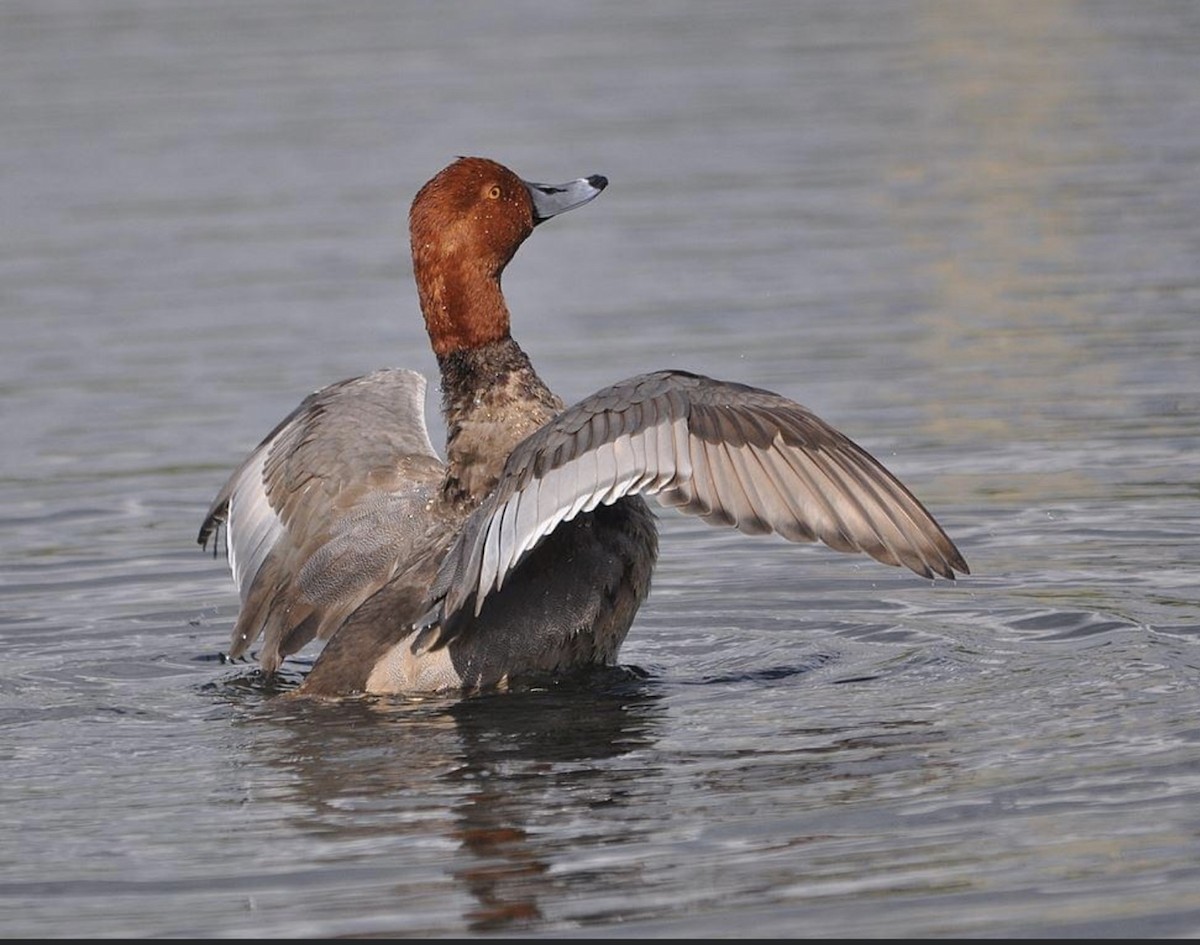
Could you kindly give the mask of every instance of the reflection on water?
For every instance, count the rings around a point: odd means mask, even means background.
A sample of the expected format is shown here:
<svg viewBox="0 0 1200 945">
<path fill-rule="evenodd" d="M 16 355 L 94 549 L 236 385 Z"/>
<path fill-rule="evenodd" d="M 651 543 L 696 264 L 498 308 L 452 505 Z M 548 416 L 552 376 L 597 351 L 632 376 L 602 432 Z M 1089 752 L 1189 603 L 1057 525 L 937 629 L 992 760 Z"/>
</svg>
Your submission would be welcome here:
<svg viewBox="0 0 1200 945">
<path fill-rule="evenodd" d="M 765 702 L 734 728 L 715 722 L 710 692 L 729 689 L 729 681 L 703 682 L 668 706 L 662 681 L 618 671 L 543 690 L 465 699 L 366 700 L 333 705 L 284 699 L 255 704 L 243 682 L 225 691 L 246 705 L 234 728 L 243 744 L 237 764 L 272 771 L 270 788 L 248 801 L 247 822 L 260 810 L 288 809 L 290 829 L 310 839 L 309 857 L 332 876 L 348 870 L 378 912 L 398 912 L 394 927 L 371 925 L 373 934 L 420 934 L 431 901 L 446 902 L 468 932 L 516 932 L 572 925 L 583 928 L 658 916 L 684 920 L 713 896 L 733 903 L 759 894 L 763 872 L 782 871 L 790 884 L 839 882 L 862 870 L 879 871 L 896 822 L 870 810 L 959 777 L 947 728 L 922 709 L 882 718 L 872 715 L 864 679 L 838 679 L 840 724 L 813 724 L 808 718 L 785 718 L 770 706 L 788 690 L 761 680 L 744 679 L 733 688 Z M 861 826 L 832 829 L 824 812 L 838 808 L 860 809 Z M 880 835 L 859 852 L 844 844 L 859 829 Z M 936 888 L 957 889 L 963 881 L 948 875 Z M 368 854 L 375 868 L 364 875 L 359 865 Z M 391 889 L 393 909 L 377 905 Z"/>
<path fill-rule="evenodd" d="M 543 916 L 538 893 L 556 882 L 552 874 L 573 824 L 589 824 L 594 811 L 603 810 L 626 831 L 644 816 L 636 809 L 653 802 L 660 774 L 655 765 L 602 765 L 605 761 L 653 748 L 664 718 L 660 692 L 634 674 L 617 670 L 543 689 L 465 699 L 367 699 L 337 705 L 278 699 L 252 711 L 239 727 L 279 726 L 282 736 L 248 761 L 278 770 L 289 785 L 276 800 L 299 801 L 304 813 L 292 815 L 294 829 L 328 840 L 345 854 L 326 854 L 352 865 L 364 844 L 411 859 L 408 843 L 428 848 L 433 835 L 443 838 L 437 867 L 430 865 L 429 883 L 440 885 L 443 871 L 474 903 L 462 912 L 469 930 L 478 932 L 525 926 Z M 606 875 L 605 883 L 636 882 L 628 867 Z M 453 865 L 445 869 L 446 850 Z"/>
</svg>

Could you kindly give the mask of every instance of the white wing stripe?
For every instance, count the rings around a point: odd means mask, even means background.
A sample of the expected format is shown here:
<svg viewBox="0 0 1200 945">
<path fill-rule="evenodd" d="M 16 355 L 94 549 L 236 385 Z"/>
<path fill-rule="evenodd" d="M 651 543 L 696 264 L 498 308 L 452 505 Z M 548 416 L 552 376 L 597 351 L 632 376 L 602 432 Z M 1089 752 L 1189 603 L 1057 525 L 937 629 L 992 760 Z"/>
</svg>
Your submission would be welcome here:
<svg viewBox="0 0 1200 945">
<path fill-rule="evenodd" d="M 504 577 L 515 564 L 517 539 L 516 532 L 516 520 L 520 502 L 520 493 L 504 505 L 498 536 L 498 568 L 496 580 L 496 590 L 500 588 Z"/>
<path fill-rule="evenodd" d="M 594 451 L 597 469 L 590 494 L 581 509 L 585 512 L 592 511 L 615 485 L 618 478 L 617 456 L 612 442 L 603 442 Z"/>
<path fill-rule="evenodd" d="M 514 560 L 518 560 L 533 544 L 538 538 L 539 521 L 538 517 L 539 497 L 542 485 L 539 481 L 533 480 L 526 489 L 514 497 L 519 503 L 515 520 L 516 533 L 514 537 L 515 544 L 514 553 Z"/>
<path fill-rule="evenodd" d="M 598 444 L 580 456 L 528 482 L 524 488 L 493 510 L 481 541 L 475 544 L 480 561 L 475 608 L 477 615 L 487 594 L 501 587 L 522 556 L 562 522 L 646 488 L 645 483 L 656 490 L 668 482 L 690 479 L 691 465 L 686 456 L 681 459 L 672 452 L 678 443 L 689 440 L 685 422 L 679 419 L 633 436 L 623 433 L 614 441 Z M 662 456 L 664 448 L 666 461 L 649 470 L 647 442 Z"/>
<path fill-rule="evenodd" d="M 673 431 L 675 423 L 683 421 L 674 420 L 669 423 L 661 422 L 647 433 L 653 437 L 656 456 L 655 470 L 658 475 L 646 485 L 646 491 L 653 493 L 658 491 L 666 486 L 674 476 L 675 470 L 674 441 Z"/>
<path fill-rule="evenodd" d="M 482 605 L 482 597 L 489 591 L 492 586 L 500 580 L 498 563 L 499 559 L 498 541 L 499 517 L 493 517 L 488 522 L 482 545 L 482 557 L 478 585 L 479 591 L 476 602 L 476 615 Z"/>
<path fill-rule="evenodd" d="M 601 498 L 601 503 L 610 504 L 630 492 L 632 486 L 640 479 L 644 472 L 644 467 L 640 466 L 637 452 L 633 445 L 633 439 L 628 433 L 624 433 L 612 443 L 617 473 L 611 488 L 607 490 Z"/>
<path fill-rule="evenodd" d="M 284 533 L 284 526 L 268 502 L 262 477 L 266 451 L 262 450 L 253 462 L 242 472 L 235 487 L 232 491 L 226 527 L 229 565 L 241 597 L 244 602 L 259 570 L 271 550 Z"/>
</svg>

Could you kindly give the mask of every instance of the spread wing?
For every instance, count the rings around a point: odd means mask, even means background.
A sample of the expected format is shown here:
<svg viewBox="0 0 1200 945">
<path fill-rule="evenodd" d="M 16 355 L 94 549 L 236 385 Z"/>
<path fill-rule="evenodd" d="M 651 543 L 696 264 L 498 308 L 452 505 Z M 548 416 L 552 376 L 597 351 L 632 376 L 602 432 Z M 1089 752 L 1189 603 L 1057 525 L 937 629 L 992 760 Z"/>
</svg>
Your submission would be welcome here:
<svg viewBox="0 0 1200 945">
<path fill-rule="evenodd" d="M 231 642 L 231 656 L 240 656 L 261 635 L 265 639 L 259 659 L 268 672 L 315 637 L 327 638 L 358 605 L 388 580 L 402 551 L 423 528 L 427 505 L 445 470 L 431 445 L 424 420 L 425 379 L 413 371 L 388 369 L 334 384 L 312 393 L 265 438 L 228 480 L 211 507 L 197 537 L 204 548 L 224 523 L 229 562 L 242 604 Z"/>
<path fill-rule="evenodd" d="M 569 408 L 515 448 L 493 493 L 470 517 L 443 563 L 431 593 L 421 644 L 433 648 L 446 644 L 464 621 L 454 619 L 471 604 L 477 616 L 486 595 L 502 587 L 506 577 L 531 548 L 563 521 L 629 495 L 654 495 L 660 504 L 751 534 L 777 533 L 794 542 L 820 541 L 841 552 L 864 552 L 885 564 L 905 566 L 925 577 L 969 572 L 963 556 L 919 500 L 870 454 L 800 404 L 764 390 L 677 371 L 665 371 L 635 377 L 602 390 Z"/>
</svg>

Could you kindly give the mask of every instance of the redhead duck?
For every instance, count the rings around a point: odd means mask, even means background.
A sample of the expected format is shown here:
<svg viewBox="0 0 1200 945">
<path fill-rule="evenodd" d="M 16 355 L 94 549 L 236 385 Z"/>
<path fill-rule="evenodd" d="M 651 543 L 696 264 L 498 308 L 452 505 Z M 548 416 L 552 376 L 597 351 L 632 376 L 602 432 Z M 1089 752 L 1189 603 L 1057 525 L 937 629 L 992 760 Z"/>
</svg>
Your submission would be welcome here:
<svg viewBox="0 0 1200 945">
<path fill-rule="evenodd" d="M 714 524 L 868 555 L 929 578 L 969 572 L 963 556 L 923 505 L 871 455 L 804 407 L 770 391 L 668 369 L 623 380 L 568 407 L 546 387 L 512 334 L 500 276 L 522 242 L 545 220 L 592 201 L 608 184 L 599 174 L 553 186 L 527 182 L 493 160 L 464 156 L 422 186 L 410 210 L 411 250 L 420 306 L 439 367 L 447 434 L 444 459 L 433 449 L 424 420 L 425 379 L 415 372 L 388 368 L 321 388 L 304 399 L 235 470 L 207 512 L 197 540 L 204 548 L 224 524 L 229 564 L 242 601 L 229 656 L 239 657 L 261 638 L 258 660 L 266 674 L 315 638 L 328 641 L 294 695 L 330 696 L 482 689 L 613 663 L 650 585 L 659 543 L 648 497 Z"/>
</svg>

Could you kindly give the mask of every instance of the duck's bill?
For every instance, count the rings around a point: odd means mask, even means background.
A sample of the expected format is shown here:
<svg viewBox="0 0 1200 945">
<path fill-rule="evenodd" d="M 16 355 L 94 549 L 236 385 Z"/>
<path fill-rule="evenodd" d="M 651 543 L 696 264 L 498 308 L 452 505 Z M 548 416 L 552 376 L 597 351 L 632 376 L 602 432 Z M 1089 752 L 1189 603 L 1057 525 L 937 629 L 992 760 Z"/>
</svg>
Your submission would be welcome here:
<svg viewBox="0 0 1200 945">
<path fill-rule="evenodd" d="M 555 185 L 523 181 L 531 196 L 534 210 L 534 221 L 535 225 L 562 213 L 583 205 L 595 198 L 608 184 L 607 178 L 600 174 Z"/>
</svg>

